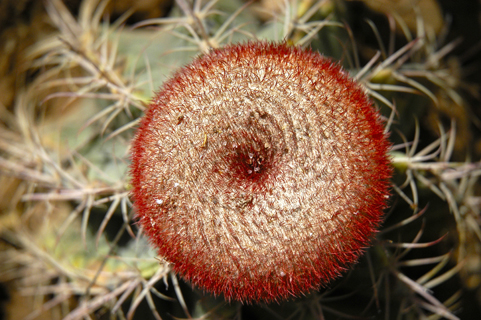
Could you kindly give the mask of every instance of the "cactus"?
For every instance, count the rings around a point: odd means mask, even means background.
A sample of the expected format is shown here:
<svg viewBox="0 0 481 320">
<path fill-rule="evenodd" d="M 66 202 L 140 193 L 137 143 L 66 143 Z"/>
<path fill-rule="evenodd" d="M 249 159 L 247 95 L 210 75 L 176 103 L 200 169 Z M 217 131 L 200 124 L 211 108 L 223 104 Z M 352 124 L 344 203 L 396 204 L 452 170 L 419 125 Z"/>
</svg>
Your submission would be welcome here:
<svg viewBox="0 0 481 320">
<path fill-rule="evenodd" d="M 72 15 L 61 0 L 47 0 L 45 7 L 54 30 L 30 47 L 25 58 L 29 63 L 12 111 L 2 111 L 8 121 L 0 122 L 0 177 L 11 193 L 2 218 L 8 215 L 14 222 L 1 224 L 0 234 L 5 243 L 0 264 L 0 281 L 14 283 L 15 290 L 33 299 L 25 319 L 34 319 L 46 313 L 53 319 L 163 319 L 170 318 L 240 319 L 265 318 L 288 319 L 390 318 L 407 319 L 459 319 L 462 297 L 462 279 L 467 288 L 475 279 L 481 241 L 478 188 L 479 162 L 464 157 L 463 135 L 467 134 L 459 113 L 442 111 L 446 105 L 465 113 L 467 108 L 460 86 L 461 79 L 453 78 L 447 56 L 457 43 L 440 44 L 418 16 L 416 35 L 412 35 L 401 19 L 396 21 L 403 31 L 404 44 L 396 46 L 393 15 L 389 39 L 383 39 L 374 22 L 367 23 L 379 40 L 375 52 L 360 42 L 349 25 L 352 18 L 347 3 L 330 0 L 301 0 L 283 1 L 274 9 L 267 12 L 259 5 L 233 0 L 194 1 L 178 0 L 168 16 L 141 21 L 132 26 L 125 25 L 129 12 L 110 22 L 104 13 L 109 1 L 83 0 L 77 16 Z M 383 224 L 358 264 L 345 271 L 342 277 L 303 297 L 271 304 L 230 302 L 194 287 L 178 278 L 169 262 L 157 254 L 138 223 L 130 197 L 130 144 L 141 118 L 158 88 L 179 68 L 189 63 L 197 56 L 229 44 L 259 39 L 310 48 L 339 61 L 367 93 L 385 120 L 385 130 L 393 143 L 389 152 L 395 172 L 391 182 L 392 194 Z M 448 124 L 433 115 L 449 114 Z"/>
</svg>

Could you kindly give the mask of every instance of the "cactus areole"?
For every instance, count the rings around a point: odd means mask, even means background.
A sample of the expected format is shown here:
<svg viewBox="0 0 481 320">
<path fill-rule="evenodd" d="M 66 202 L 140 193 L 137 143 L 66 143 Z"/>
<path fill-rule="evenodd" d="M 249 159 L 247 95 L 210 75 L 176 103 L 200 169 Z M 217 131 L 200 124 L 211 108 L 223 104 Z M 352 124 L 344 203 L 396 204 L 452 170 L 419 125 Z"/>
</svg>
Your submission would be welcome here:
<svg viewBox="0 0 481 320">
<path fill-rule="evenodd" d="M 316 52 L 286 45 L 263 42 L 249 42 L 212 50 L 181 69 L 160 88 L 141 122 L 132 146 L 132 171 L 133 197 L 138 218 L 148 236 L 160 255 L 172 264 L 175 271 L 193 284 L 207 291 L 224 295 L 227 300 L 238 300 L 243 302 L 278 301 L 304 294 L 325 284 L 355 263 L 379 226 L 389 193 L 390 163 L 387 152 L 390 145 L 384 133 L 382 121 L 364 92 L 340 67 Z"/>
</svg>

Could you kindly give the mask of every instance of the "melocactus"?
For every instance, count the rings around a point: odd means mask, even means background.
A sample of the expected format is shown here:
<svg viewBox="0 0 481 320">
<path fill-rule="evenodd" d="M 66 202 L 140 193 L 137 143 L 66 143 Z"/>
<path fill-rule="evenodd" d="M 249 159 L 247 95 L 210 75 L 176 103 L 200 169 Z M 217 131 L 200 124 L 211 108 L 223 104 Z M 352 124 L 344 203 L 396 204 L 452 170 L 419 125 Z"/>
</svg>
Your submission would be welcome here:
<svg viewBox="0 0 481 320">
<path fill-rule="evenodd" d="M 357 260 L 379 226 L 389 193 L 390 163 L 387 153 L 390 145 L 384 132 L 382 121 L 359 84 L 355 83 L 339 66 L 316 52 L 286 45 L 263 42 L 249 42 L 212 50 L 181 69 L 160 88 L 141 122 L 132 146 L 133 199 L 140 222 L 161 256 L 173 264 L 174 270 L 195 285 L 226 298 L 245 302 L 281 300 L 316 289 L 336 277 Z"/>
</svg>

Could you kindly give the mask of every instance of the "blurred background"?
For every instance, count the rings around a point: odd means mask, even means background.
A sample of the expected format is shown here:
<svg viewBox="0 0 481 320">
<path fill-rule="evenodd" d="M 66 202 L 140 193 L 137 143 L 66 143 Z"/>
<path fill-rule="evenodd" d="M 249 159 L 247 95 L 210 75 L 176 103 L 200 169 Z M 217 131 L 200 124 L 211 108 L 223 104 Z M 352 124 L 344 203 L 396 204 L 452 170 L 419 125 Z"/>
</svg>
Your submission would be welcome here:
<svg viewBox="0 0 481 320">
<path fill-rule="evenodd" d="M 481 2 L 477 0 L 368 0 L 358 1 L 310 0 L 206 1 L 140 0 L 136 1 L 58 0 L 1 0 L 0 11 L 0 319 L 172 319 L 177 318 L 244 319 L 481 319 L 481 186 L 478 178 L 481 173 Z M 366 255 L 345 276 L 311 295 L 280 304 L 254 305 L 229 304 L 192 288 L 172 273 L 168 264 L 155 254 L 136 224 L 129 197 L 129 142 L 152 94 L 173 71 L 210 48 L 248 39 L 266 39 L 310 47 L 334 59 L 362 83 L 385 118 L 393 145 L 393 195 L 383 228 Z"/>
</svg>

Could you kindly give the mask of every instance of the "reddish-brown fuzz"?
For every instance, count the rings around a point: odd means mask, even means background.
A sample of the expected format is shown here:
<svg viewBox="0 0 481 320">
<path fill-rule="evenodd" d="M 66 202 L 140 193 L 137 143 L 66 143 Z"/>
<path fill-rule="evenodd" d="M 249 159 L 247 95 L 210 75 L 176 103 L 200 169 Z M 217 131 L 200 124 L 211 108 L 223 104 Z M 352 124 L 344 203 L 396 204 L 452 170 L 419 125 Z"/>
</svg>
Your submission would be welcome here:
<svg viewBox="0 0 481 320">
<path fill-rule="evenodd" d="M 356 261 L 379 225 L 386 202 L 391 171 L 387 152 L 390 145 L 383 133 L 382 122 L 363 91 L 340 67 L 315 52 L 285 45 L 260 42 L 249 42 L 211 51 L 180 70 L 160 89 L 143 118 L 133 143 L 132 154 L 133 197 L 140 222 L 161 256 L 173 264 L 174 270 L 195 285 L 231 300 L 252 301 L 277 301 L 302 294 L 329 282 Z"/>
</svg>

